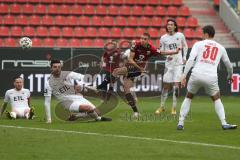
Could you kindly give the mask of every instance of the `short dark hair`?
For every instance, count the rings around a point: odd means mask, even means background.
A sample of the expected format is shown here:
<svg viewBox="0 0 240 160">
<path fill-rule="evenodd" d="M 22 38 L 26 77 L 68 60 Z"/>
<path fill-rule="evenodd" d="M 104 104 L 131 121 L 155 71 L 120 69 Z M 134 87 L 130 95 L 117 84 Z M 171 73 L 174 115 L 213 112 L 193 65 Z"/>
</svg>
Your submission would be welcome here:
<svg viewBox="0 0 240 160">
<path fill-rule="evenodd" d="M 61 63 L 60 60 L 54 59 L 56 60 L 51 60 L 51 64 L 50 62 L 51 68 L 53 64 L 57 63 Z"/>
<path fill-rule="evenodd" d="M 145 32 L 141 35 L 146 36 L 148 37 L 149 40 L 151 38 L 150 34 L 146 32 Z"/>
<path fill-rule="evenodd" d="M 19 76 L 15 76 L 14 78 L 13 76 L 13 81 L 14 83 L 17 79 L 21 78 L 19 79 L 23 79 L 23 78 Z"/>
<path fill-rule="evenodd" d="M 211 25 L 207 25 L 202 28 L 203 32 L 203 34 L 208 34 L 210 38 L 213 38 L 215 34 L 215 30 L 213 26 Z"/>
<path fill-rule="evenodd" d="M 177 32 L 178 32 L 178 27 L 177 23 L 174 19 L 170 18 L 168 20 L 167 18 L 166 31 L 167 33 L 168 31 L 167 26 L 168 22 L 173 22 L 175 26 L 175 27 L 174 31 Z"/>
</svg>

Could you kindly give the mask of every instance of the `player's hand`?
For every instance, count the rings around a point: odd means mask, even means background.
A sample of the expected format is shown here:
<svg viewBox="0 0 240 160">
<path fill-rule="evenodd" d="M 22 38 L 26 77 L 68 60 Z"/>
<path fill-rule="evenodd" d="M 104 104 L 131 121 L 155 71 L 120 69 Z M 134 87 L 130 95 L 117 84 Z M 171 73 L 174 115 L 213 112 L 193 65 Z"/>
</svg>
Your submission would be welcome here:
<svg viewBox="0 0 240 160">
<path fill-rule="evenodd" d="M 186 85 L 186 76 L 183 74 L 181 78 L 181 88 L 184 88 Z"/>
<path fill-rule="evenodd" d="M 228 78 L 227 82 L 230 84 L 232 84 L 234 82 L 233 78 Z"/>
</svg>

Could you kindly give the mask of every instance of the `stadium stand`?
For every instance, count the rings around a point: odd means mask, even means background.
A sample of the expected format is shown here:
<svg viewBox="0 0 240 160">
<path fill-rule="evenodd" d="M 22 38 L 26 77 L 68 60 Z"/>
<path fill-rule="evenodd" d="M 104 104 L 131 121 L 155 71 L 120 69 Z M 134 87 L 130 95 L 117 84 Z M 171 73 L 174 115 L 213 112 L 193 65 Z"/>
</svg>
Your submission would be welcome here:
<svg viewBox="0 0 240 160">
<path fill-rule="evenodd" d="M 213 14 L 211 7 L 207 0 L 200 1 L 180 0 L 120 0 L 56 0 L 4 0 L 0 2 L 0 20 L 1 25 L 0 30 L 1 46 L 19 46 L 14 42 L 22 36 L 28 36 L 34 39 L 33 47 L 51 47 L 55 46 L 64 47 L 100 47 L 100 45 L 111 39 L 128 39 L 137 38 L 145 31 L 149 31 L 152 37 L 152 41 L 155 45 L 159 46 L 159 37 L 165 33 L 165 22 L 170 17 L 175 18 L 181 30 L 185 33 L 191 47 L 192 43 L 201 39 L 202 33 L 199 26 L 206 24 L 207 20 L 211 20 L 221 27 L 217 27 L 217 31 L 228 32 L 220 22 L 220 18 L 214 13 L 214 21 L 211 16 L 207 18 L 201 18 L 202 14 L 209 13 Z M 234 44 L 229 46 L 238 46 L 233 37 L 227 35 L 227 39 Z M 214 5 L 218 5 L 220 1 L 213 0 Z M 199 11 L 201 4 L 204 4 L 203 10 Z"/>
</svg>

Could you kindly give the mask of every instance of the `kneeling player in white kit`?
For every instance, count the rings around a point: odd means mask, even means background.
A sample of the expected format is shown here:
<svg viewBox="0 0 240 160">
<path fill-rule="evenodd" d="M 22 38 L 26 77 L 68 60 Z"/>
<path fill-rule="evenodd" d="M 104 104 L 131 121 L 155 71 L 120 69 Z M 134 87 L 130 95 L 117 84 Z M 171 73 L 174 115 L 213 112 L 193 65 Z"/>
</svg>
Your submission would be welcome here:
<svg viewBox="0 0 240 160">
<path fill-rule="evenodd" d="M 192 70 L 192 72 L 188 82 L 187 89 L 187 93 L 181 107 L 179 121 L 177 128 L 177 130 L 183 130 L 184 122 L 185 118 L 189 112 L 191 101 L 193 97 L 202 86 L 205 90 L 205 92 L 211 96 L 215 106 L 215 110 L 221 122 L 222 127 L 224 130 L 229 129 L 233 129 L 237 128 L 237 125 L 232 125 L 227 123 L 225 119 L 225 114 L 224 107 L 220 99 L 220 93 L 218 84 L 217 67 L 221 59 L 224 63 L 227 69 L 228 74 L 227 78 L 229 82 L 232 82 L 233 69 L 225 49 L 222 45 L 218 43 L 213 40 L 215 34 L 215 30 L 213 26 L 209 25 L 204 27 L 203 28 L 203 37 L 205 40 L 198 42 L 196 42 L 192 48 L 190 55 L 185 67 L 181 83 L 183 88 L 186 84 L 186 77 L 194 62 L 194 59 L 196 59 L 196 62 Z"/>
<path fill-rule="evenodd" d="M 181 32 L 178 32 L 178 27 L 176 21 L 173 19 L 168 19 L 167 22 L 166 29 L 167 33 L 160 38 L 160 50 L 163 51 L 173 51 L 177 49 L 178 48 L 183 48 L 177 53 L 179 54 L 172 55 L 168 55 L 166 59 L 165 66 L 165 68 L 163 78 L 163 87 L 161 95 L 161 102 L 160 107 L 154 113 L 159 114 L 165 111 L 165 102 L 167 99 L 169 91 L 172 87 L 173 93 L 173 98 L 172 109 L 171 114 L 175 116 L 176 114 L 177 99 L 179 96 L 179 90 L 182 72 L 183 70 L 183 65 L 186 61 L 186 57 L 188 49 L 188 48 L 185 37 Z"/>
<path fill-rule="evenodd" d="M 45 107 L 46 117 L 47 123 L 51 123 L 51 114 L 50 109 L 51 95 L 53 94 L 57 99 L 61 101 L 63 107 L 68 110 L 81 118 L 88 116 L 97 120 L 98 121 L 111 121 L 111 118 L 101 117 L 100 118 L 99 114 L 94 105 L 77 92 L 79 92 L 79 87 L 82 89 L 85 87 L 87 88 L 83 81 L 84 75 L 78 73 L 65 71 L 61 71 L 61 64 L 59 60 L 52 60 L 51 63 L 51 72 L 52 70 L 50 77 L 48 81 L 45 85 L 45 94 L 44 92 L 45 100 Z M 76 87 L 74 83 L 76 80 L 80 81 L 81 85 L 81 86 L 77 86 L 77 90 L 76 92 Z M 75 120 L 76 117 L 69 117 L 69 120 Z"/>
<path fill-rule="evenodd" d="M 23 80 L 21 77 L 18 77 L 14 78 L 14 88 L 6 91 L 4 99 L 4 102 L 1 109 L 1 117 L 3 113 L 7 106 L 8 102 L 10 102 L 11 106 L 11 110 L 10 112 L 6 111 L 7 117 L 11 119 L 21 118 L 32 119 L 34 114 L 34 109 L 29 107 L 30 105 L 30 91 L 27 89 L 23 88 Z"/>
</svg>

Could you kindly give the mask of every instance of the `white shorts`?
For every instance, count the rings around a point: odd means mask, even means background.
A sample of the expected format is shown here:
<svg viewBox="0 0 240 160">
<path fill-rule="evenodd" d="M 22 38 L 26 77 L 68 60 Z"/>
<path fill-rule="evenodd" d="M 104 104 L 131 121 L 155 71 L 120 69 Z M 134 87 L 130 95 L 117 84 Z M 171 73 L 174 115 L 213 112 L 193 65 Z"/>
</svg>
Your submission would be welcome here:
<svg viewBox="0 0 240 160">
<path fill-rule="evenodd" d="M 26 118 L 26 114 L 29 113 L 30 109 L 29 107 L 13 107 L 12 110 L 12 112 L 15 112 L 18 119 L 19 118 Z"/>
<path fill-rule="evenodd" d="M 209 96 L 213 96 L 214 95 L 218 92 L 219 92 L 218 79 L 217 77 L 210 77 L 205 75 L 197 74 L 199 75 L 194 75 L 192 74 L 189 79 L 187 87 L 188 92 L 193 93 L 191 94 L 196 94 L 201 87 L 203 87 L 205 89 L 205 93 L 209 95 Z"/>
<path fill-rule="evenodd" d="M 93 104 L 89 101 L 83 97 L 78 99 L 77 100 L 76 98 L 70 106 L 69 109 L 70 112 L 79 112 L 79 109 L 80 105 L 88 105 L 92 107 L 92 109 L 95 109 L 96 108 L 94 104 Z"/>
<path fill-rule="evenodd" d="M 180 82 L 181 81 L 181 77 L 183 70 L 183 66 L 181 65 L 176 65 L 178 66 L 165 67 L 163 79 L 163 82 L 168 83 Z"/>
</svg>

